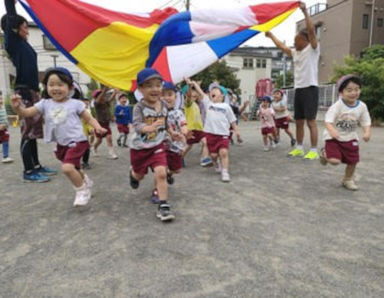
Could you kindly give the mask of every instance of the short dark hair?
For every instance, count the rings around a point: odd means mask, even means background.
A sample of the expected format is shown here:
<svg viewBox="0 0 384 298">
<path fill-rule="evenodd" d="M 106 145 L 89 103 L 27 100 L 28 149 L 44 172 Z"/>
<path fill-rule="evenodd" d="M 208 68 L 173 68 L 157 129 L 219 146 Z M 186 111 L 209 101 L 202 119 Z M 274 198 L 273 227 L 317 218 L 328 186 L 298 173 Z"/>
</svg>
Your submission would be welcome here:
<svg viewBox="0 0 384 298">
<path fill-rule="evenodd" d="M 301 30 L 300 30 L 298 34 L 298 35 L 303 36 L 308 42 L 309 40 L 309 34 L 307 30 L 305 29 Z"/>
<path fill-rule="evenodd" d="M 47 89 L 47 85 L 49 77 L 53 74 L 57 75 L 61 81 L 62 81 L 69 86 L 70 89 L 73 85 L 73 79 L 64 73 L 60 71 L 52 69 L 53 70 L 48 70 L 45 74 L 42 82 L 44 86 L 44 90 L 42 92 L 42 98 L 49 98 L 49 95 Z"/>
<path fill-rule="evenodd" d="M 361 80 L 358 76 L 354 76 L 354 75 L 345 79 L 340 85 L 338 89 L 339 93 L 343 91 L 347 86 L 350 82 L 352 82 L 356 84 L 361 88 L 362 85 Z"/>
<path fill-rule="evenodd" d="M 5 32 L 7 28 L 7 22 L 10 18 L 14 18 L 13 25 L 14 26 L 10 29 L 16 30 L 19 30 L 20 26 L 24 23 L 26 23 L 28 24 L 27 20 L 22 16 L 21 15 L 17 15 L 13 17 L 10 17 L 6 14 L 2 16 L 1 21 L 1 28 L 3 32 Z"/>
</svg>

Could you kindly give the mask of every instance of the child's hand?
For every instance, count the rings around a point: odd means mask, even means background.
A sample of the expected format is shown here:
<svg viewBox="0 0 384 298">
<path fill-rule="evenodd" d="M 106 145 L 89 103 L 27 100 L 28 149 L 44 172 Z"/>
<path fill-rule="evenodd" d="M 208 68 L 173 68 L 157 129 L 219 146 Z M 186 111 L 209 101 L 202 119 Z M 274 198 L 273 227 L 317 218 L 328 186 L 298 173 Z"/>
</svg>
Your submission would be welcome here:
<svg viewBox="0 0 384 298">
<path fill-rule="evenodd" d="M 183 135 L 181 133 L 173 132 L 171 134 L 172 139 L 176 141 L 183 141 L 184 139 Z"/>
<path fill-rule="evenodd" d="M 164 126 L 165 124 L 165 120 L 163 119 L 159 119 L 152 123 L 152 127 L 153 126 L 156 128 L 160 126 Z"/>
<path fill-rule="evenodd" d="M 339 135 L 338 131 L 334 130 L 332 130 L 331 132 L 330 130 L 330 134 L 332 138 L 338 140 L 340 136 Z"/>
<path fill-rule="evenodd" d="M 187 135 L 186 133 L 186 138 L 189 139 L 194 139 L 195 137 L 192 131 L 188 131 Z"/>
<path fill-rule="evenodd" d="M 272 36 L 271 32 L 267 31 L 266 33 L 265 31 L 265 37 L 269 38 L 273 37 Z"/>
<path fill-rule="evenodd" d="M 96 133 L 100 134 L 101 135 L 105 135 L 108 131 L 108 130 L 102 127 L 95 129 Z"/>
<path fill-rule="evenodd" d="M 370 134 L 371 133 L 368 132 L 364 133 L 363 138 L 364 141 L 367 142 L 370 140 Z"/>
<path fill-rule="evenodd" d="M 237 140 L 237 141 L 239 144 L 243 143 L 243 141 L 240 135 L 241 134 L 236 134 Z"/>
<path fill-rule="evenodd" d="M 302 0 L 300 3 L 300 8 L 304 13 L 306 10 L 306 5 Z"/>
<path fill-rule="evenodd" d="M 11 103 L 10 101 L 11 107 L 15 110 L 17 110 L 21 105 L 21 96 L 18 94 L 14 94 L 11 98 Z"/>
</svg>

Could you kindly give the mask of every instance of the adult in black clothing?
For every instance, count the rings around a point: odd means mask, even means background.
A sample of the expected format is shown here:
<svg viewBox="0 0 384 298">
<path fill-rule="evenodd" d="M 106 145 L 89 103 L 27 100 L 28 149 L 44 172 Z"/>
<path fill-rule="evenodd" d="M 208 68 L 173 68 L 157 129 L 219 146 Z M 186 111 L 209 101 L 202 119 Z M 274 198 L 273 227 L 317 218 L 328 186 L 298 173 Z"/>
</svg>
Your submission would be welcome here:
<svg viewBox="0 0 384 298">
<path fill-rule="evenodd" d="M 15 92 L 21 95 L 24 105 L 28 107 L 32 106 L 40 100 L 39 93 L 38 69 L 37 62 L 37 54 L 27 40 L 29 34 L 27 21 L 24 17 L 17 15 L 15 7 L 16 0 L 4 0 L 7 14 L 1 18 L 1 27 L 4 33 L 4 45 L 9 57 L 16 69 Z M 44 182 L 49 181 L 48 175 L 55 175 L 57 171 L 41 166 L 38 156 L 37 139 L 43 137 L 43 131 L 42 126 L 43 120 L 41 115 L 32 118 L 22 119 L 21 130 L 22 137 L 20 149 L 24 165 L 24 170 L 23 179 L 28 182 Z"/>
</svg>

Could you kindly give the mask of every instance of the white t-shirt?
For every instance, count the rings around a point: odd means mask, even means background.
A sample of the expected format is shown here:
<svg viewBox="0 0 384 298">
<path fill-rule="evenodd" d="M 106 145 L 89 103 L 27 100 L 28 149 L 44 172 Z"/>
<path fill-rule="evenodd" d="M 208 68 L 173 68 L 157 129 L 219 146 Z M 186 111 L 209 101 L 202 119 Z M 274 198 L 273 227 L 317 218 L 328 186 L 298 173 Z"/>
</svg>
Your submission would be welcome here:
<svg viewBox="0 0 384 298">
<path fill-rule="evenodd" d="M 206 110 L 206 117 L 203 131 L 207 133 L 225 136 L 229 136 L 230 132 L 230 127 L 233 122 L 236 122 L 236 118 L 230 105 L 226 103 L 214 103 L 205 95 L 203 99 L 204 106 Z"/>
<path fill-rule="evenodd" d="M 371 126 L 371 119 L 367 107 L 365 103 L 358 100 L 354 106 L 348 106 L 341 98 L 331 106 L 328 110 L 325 116 L 325 123 L 332 123 L 339 133 L 339 141 L 345 142 L 353 140 L 358 140 L 358 135 L 356 131 L 359 123 L 362 126 Z M 324 140 L 328 140 L 332 139 L 331 135 L 327 129 L 325 129 L 323 134 Z"/>
<path fill-rule="evenodd" d="M 279 101 L 278 102 L 274 101 L 272 103 L 272 108 L 274 109 L 275 113 L 275 118 L 278 119 L 284 118 L 288 116 L 289 116 L 289 112 L 287 108 L 287 103 L 287 99 L 288 98 L 284 97 Z M 281 107 L 285 107 L 286 109 L 282 112 L 277 111 L 276 108 L 283 108 Z"/>
<path fill-rule="evenodd" d="M 71 143 L 86 141 L 87 139 L 83 132 L 83 127 L 80 116 L 83 111 L 85 111 L 86 107 L 82 101 L 74 99 L 69 99 L 63 102 L 56 102 L 51 99 L 43 99 L 34 105 L 40 113 L 44 115 L 45 122 L 44 133 L 44 138 L 45 142 L 55 142 L 65 147 Z"/>
<path fill-rule="evenodd" d="M 292 54 L 294 66 L 294 88 L 304 88 L 312 86 L 318 86 L 318 65 L 320 54 L 320 45 L 318 42 L 317 48 L 313 49 L 310 43 L 301 51 L 292 50 Z"/>
</svg>

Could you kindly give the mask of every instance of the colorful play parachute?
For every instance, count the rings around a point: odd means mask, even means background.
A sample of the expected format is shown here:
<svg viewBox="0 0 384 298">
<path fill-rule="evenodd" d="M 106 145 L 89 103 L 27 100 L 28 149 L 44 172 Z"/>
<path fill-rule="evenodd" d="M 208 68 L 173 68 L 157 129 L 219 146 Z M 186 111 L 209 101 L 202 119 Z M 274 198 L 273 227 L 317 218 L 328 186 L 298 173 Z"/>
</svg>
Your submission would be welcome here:
<svg viewBox="0 0 384 298">
<path fill-rule="evenodd" d="M 87 74 L 106 85 L 126 90 L 134 90 L 136 86 L 135 76 L 143 67 L 154 67 L 163 75 L 164 79 L 178 83 L 186 76 L 191 76 L 202 70 L 237 47 L 250 38 L 261 32 L 270 30 L 291 15 L 299 5 L 299 1 L 290 1 L 242 7 L 231 9 L 209 9 L 178 13 L 174 8 L 168 8 L 161 10 L 155 10 L 149 14 L 123 13 L 109 10 L 77 0 L 19 0 L 33 19 L 61 52 Z"/>
</svg>

